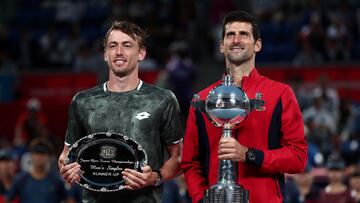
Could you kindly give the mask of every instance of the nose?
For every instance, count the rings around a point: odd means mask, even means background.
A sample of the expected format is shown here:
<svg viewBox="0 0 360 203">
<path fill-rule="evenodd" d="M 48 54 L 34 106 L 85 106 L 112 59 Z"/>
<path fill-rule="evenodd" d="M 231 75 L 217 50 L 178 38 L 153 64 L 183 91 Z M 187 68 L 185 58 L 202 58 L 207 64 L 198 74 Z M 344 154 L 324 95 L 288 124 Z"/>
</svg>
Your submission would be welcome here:
<svg viewBox="0 0 360 203">
<path fill-rule="evenodd" d="M 236 33 L 233 39 L 233 42 L 236 43 L 240 42 L 241 40 L 241 35 L 237 33 Z"/>
<path fill-rule="evenodd" d="M 115 53 L 117 54 L 115 55 L 122 55 L 123 51 L 122 46 L 118 46 L 116 49 Z"/>
</svg>

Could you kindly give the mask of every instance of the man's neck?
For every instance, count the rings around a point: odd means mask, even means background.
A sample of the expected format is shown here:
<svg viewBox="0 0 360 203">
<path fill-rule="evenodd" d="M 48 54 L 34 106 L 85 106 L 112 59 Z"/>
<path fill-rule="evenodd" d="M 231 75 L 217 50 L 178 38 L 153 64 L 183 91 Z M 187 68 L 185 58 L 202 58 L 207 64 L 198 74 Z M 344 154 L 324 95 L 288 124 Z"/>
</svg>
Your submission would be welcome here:
<svg viewBox="0 0 360 203">
<path fill-rule="evenodd" d="M 111 77 L 111 75 L 109 76 L 109 80 L 107 83 L 107 89 L 112 92 L 125 92 L 133 90 L 139 85 L 140 79 L 136 76 L 137 77 L 130 75 L 131 76 L 119 77 Z"/>
<path fill-rule="evenodd" d="M 231 75 L 233 75 L 232 76 L 234 80 L 234 84 L 240 87 L 241 86 L 242 78 L 245 76 L 249 76 L 251 72 L 254 68 L 254 65 L 250 64 L 252 65 L 249 64 L 237 66 L 233 64 L 228 66 L 227 67 L 227 73 Z"/>
<path fill-rule="evenodd" d="M 40 167 L 38 168 L 35 167 L 31 168 L 30 172 L 31 176 L 35 179 L 40 180 L 46 177 L 48 173 L 48 169 L 45 167 Z"/>
</svg>

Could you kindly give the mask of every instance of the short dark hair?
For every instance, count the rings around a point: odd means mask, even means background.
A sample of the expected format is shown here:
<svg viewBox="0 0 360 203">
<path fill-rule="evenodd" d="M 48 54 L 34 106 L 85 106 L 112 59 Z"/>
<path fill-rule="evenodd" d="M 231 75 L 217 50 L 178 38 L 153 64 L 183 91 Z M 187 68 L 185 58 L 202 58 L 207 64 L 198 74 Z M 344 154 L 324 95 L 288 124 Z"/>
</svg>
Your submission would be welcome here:
<svg viewBox="0 0 360 203">
<path fill-rule="evenodd" d="M 145 49 L 145 40 L 147 36 L 146 32 L 143 30 L 137 25 L 131 22 L 127 21 L 114 21 L 111 26 L 108 30 L 104 38 L 103 43 L 104 49 L 106 49 L 107 41 L 108 43 L 108 38 L 112 30 L 119 30 L 128 35 L 133 39 L 138 42 L 139 46 L 141 49 Z"/>
<path fill-rule="evenodd" d="M 251 24 L 252 26 L 252 32 L 254 39 L 254 41 L 257 41 L 260 37 L 260 29 L 259 29 L 257 21 L 255 17 L 249 13 L 245 11 L 231 11 L 224 17 L 222 27 L 222 39 L 224 39 L 225 33 L 225 28 L 228 23 L 240 21 L 238 22 L 246 22 Z"/>
<path fill-rule="evenodd" d="M 36 153 L 47 154 L 52 155 L 54 152 L 54 147 L 50 141 L 45 138 L 39 137 L 34 139 L 30 142 L 29 151 L 32 153 Z"/>
</svg>

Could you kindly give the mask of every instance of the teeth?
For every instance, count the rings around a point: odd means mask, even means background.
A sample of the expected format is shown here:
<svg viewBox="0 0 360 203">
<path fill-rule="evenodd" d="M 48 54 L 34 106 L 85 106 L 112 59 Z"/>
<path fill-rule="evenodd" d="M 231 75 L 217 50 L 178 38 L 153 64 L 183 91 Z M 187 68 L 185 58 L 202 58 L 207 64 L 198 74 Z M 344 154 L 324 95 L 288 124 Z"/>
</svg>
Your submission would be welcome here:
<svg viewBox="0 0 360 203">
<path fill-rule="evenodd" d="M 233 47 L 232 50 L 243 50 L 243 48 L 237 47 Z"/>
<path fill-rule="evenodd" d="M 121 65 L 125 63 L 127 61 L 124 59 L 115 59 L 114 62 L 116 65 Z"/>
<path fill-rule="evenodd" d="M 125 61 L 121 60 L 116 60 L 115 63 L 117 65 L 121 65 L 125 63 Z"/>
</svg>

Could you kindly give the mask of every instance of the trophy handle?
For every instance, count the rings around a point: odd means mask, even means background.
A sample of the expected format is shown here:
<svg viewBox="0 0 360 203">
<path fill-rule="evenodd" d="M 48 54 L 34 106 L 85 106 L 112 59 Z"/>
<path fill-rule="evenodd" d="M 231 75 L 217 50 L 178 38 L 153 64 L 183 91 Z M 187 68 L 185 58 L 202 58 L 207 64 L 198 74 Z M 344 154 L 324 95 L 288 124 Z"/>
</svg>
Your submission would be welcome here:
<svg viewBox="0 0 360 203">
<path fill-rule="evenodd" d="M 216 123 L 208 114 L 205 109 L 206 109 L 206 101 L 204 100 L 200 100 L 200 96 L 198 94 L 194 94 L 193 97 L 192 101 L 191 102 L 191 106 L 197 110 L 204 113 L 209 121 L 216 127 L 222 127 L 222 126 Z"/>
</svg>

